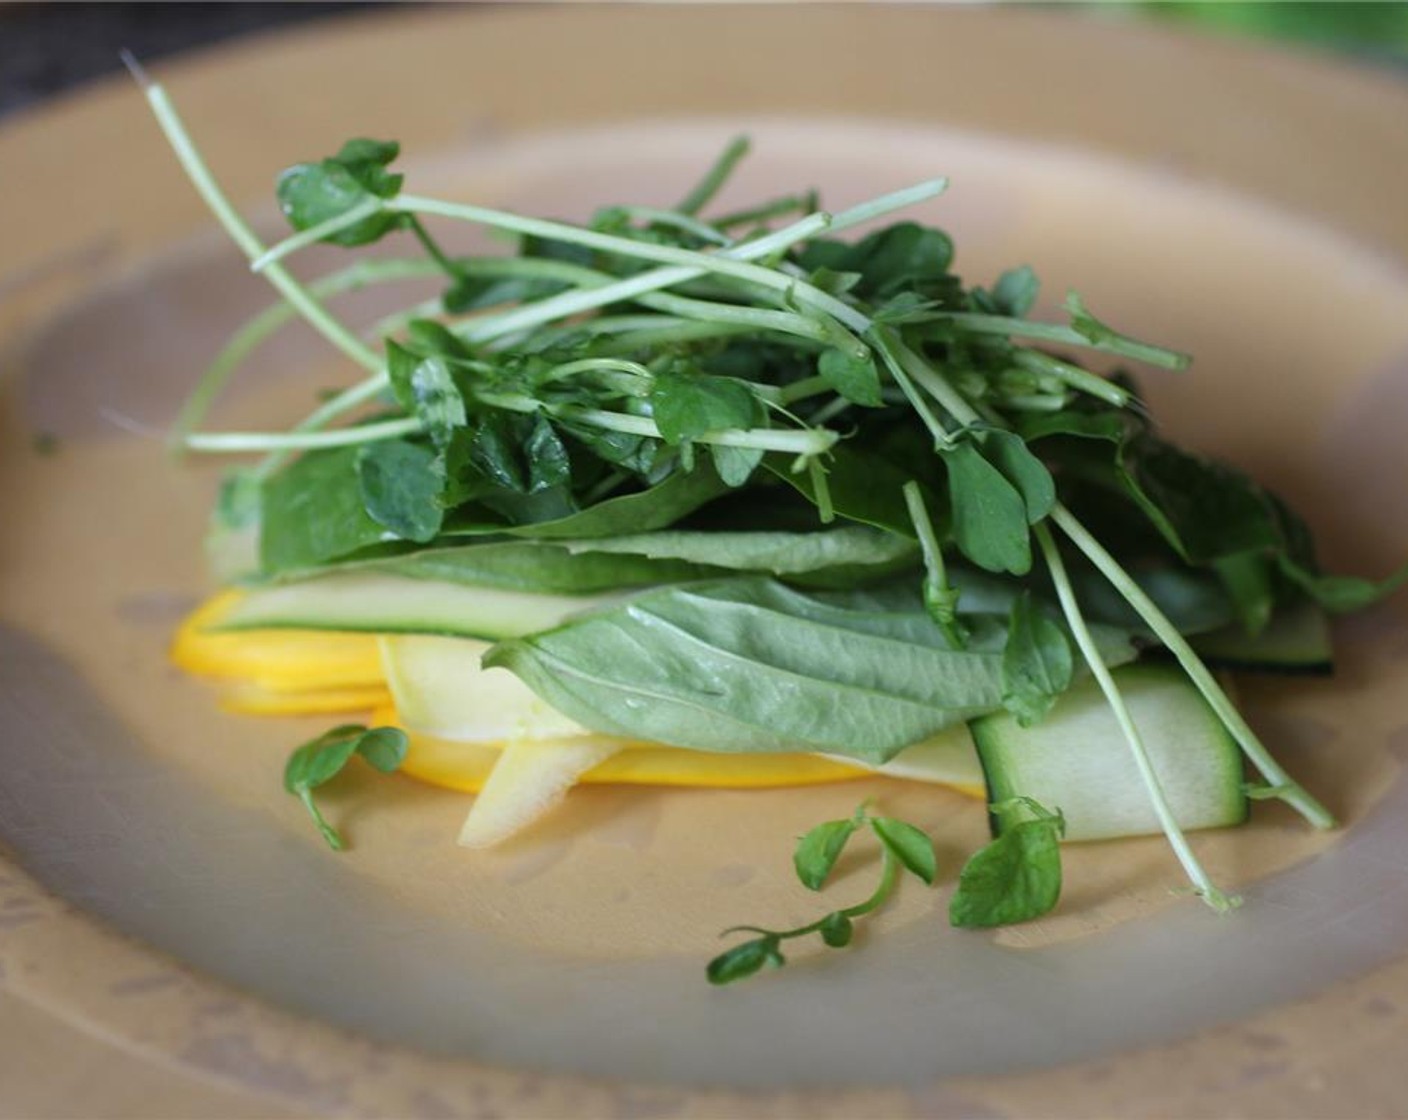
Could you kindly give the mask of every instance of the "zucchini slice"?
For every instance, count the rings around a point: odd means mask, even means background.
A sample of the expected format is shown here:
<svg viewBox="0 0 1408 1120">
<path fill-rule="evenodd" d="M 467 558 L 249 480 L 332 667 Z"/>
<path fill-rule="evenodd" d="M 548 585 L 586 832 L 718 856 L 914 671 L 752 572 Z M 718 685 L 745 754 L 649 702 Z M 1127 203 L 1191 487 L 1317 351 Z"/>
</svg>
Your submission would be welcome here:
<svg viewBox="0 0 1408 1120">
<path fill-rule="evenodd" d="M 1130 750 L 1096 682 L 1088 679 L 1072 688 L 1041 723 L 1024 729 L 1009 713 L 994 713 L 969 723 L 987 783 L 989 804 L 1024 796 L 1065 815 L 1067 840 L 1092 840 L 1159 833 L 1161 829 Z M 1234 825 L 1244 822 L 1248 807 L 1239 748 L 1193 685 L 1178 669 L 1156 665 L 1133 665 L 1114 672 L 1176 820 L 1186 830 Z M 1001 827 L 994 813 L 994 832 Z"/>
<path fill-rule="evenodd" d="M 239 600 L 215 628 L 221 630 L 272 628 L 430 634 L 497 640 L 528 634 L 560 624 L 568 616 L 616 601 L 621 593 L 581 596 L 553 595 L 486 588 L 376 573 L 337 573 L 294 582 L 255 587 Z"/>
</svg>

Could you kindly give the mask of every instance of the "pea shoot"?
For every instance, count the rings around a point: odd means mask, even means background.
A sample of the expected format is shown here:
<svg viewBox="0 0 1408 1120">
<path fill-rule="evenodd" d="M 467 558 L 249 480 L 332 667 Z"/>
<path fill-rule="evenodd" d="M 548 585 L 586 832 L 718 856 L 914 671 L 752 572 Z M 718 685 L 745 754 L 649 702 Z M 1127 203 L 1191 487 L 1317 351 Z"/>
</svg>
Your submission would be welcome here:
<svg viewBox="0 0 1408 1120">
<path fill-rule="evenodd" d="M 781 950 L 782 942 L 816 934 L 828 948 L 845 948 L 852 943 L 855 921 L 879 909 L 892 895 L 904 870 L 931 886 L 937 874 L 937 861 L 932 841 L 920 828 L 896 818 L 871 816 L 863 804 L 849 818 L 826 822 L 813 828 L 800 839 L 794 853 L 794 868 L 801 883 L 812 891 L 821 891 L 852 837 L 860 830 L 868 830 L 879 842 L 882 858 L 879 882 L 871 895 L 857 904 L 831 911 L 813 922 L 792 929 L 775 930 L 754 926 L 733 927 L 724 933 L 749 932 L 758 936 L 736 945 L 710 961 L 705 971 L 710 984 L 725 985 L 750 977 L 765 967 L 779 968 L 787 962 Z"/>
</svg>

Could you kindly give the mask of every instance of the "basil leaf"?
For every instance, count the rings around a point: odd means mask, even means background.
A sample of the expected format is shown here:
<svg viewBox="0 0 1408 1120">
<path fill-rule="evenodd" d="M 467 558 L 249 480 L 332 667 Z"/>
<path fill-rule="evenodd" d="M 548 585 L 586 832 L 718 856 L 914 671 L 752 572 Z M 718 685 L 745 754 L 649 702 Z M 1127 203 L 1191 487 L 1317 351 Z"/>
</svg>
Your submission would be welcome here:
<svg viewBox="0 0 1408 1120">
<path fill-rule="evenodd" d="M 359 450 L 356 446 L 308 452 L 264 483 L 261 504 L 260 564 L 266 575 L 315 567 L 383 541 L 387 530 L 367 513 L 356 466 Z"/>
<path fill-rule="evenodd" d="M 508 667 L 554 707 L 589 727 L 628 737 L 725 752 L 818 750 L 879 761 L 955 722 L 1001 706 L 1000 654 L 978 626 L 966 650 L 954 651 L 918 602 L 912 612 L 890 615 L 825 603 L 756 577 L 661 589 L 570 621 L 558 628 L 499 643 L 489 651 L 484 664 Z"/>
</svg>

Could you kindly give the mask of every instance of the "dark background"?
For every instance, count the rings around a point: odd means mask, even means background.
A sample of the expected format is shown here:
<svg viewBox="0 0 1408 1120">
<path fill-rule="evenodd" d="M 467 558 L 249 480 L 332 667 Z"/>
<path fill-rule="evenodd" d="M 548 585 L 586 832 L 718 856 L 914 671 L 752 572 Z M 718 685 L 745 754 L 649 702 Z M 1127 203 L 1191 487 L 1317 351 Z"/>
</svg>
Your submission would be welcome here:
<svg viewBox="0 0 1408 1120">
<path fill-rule="evenodd" d="M 218 2 L 214 3 L 8 3 L 0 0 L 0 115 L 12 112 L 95 77 L 121 69 L 117 53 L 124 47 L 149 63 L 183 50 L 293 24 L 335 18 L 350 11 L 387 6 L 375 0 L 325 0 L 315 3 Z M 1229 34 L 1274 39 L 1304 47 L 1348 53 L 1362 62 L 1393 68 L 1408 77 L 1408 3 L 1385 0 L 1381 2 L 1281 2 L 1108 0 L 1102 3 L 1045 4 L 1067 10 L 1075 18 L 1151 20 L 1200 28 L 1211 34 Z"/>
<path fill-rule="evenodd" d="M 0 115 L 14 111 L 98 76 L 122 69 L 118 52 L 125 47 L 146 63 L 186 50 L 265 30 L 336 17 L 351 11 L 384 6 L 376 3 L 330 0 L 316 3 L 215 2 L 211 3 L 75 3 L 43 2 L 0 5 Z"/>
</svg>

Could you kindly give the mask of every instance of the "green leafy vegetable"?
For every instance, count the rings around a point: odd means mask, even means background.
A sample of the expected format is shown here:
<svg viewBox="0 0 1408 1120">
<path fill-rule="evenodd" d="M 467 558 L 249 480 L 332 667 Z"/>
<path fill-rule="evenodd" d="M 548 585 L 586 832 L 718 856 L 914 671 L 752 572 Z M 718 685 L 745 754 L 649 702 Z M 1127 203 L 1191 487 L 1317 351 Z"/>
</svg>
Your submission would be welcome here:
<svg viewBox="0 0 1408 1120">
<path fill-rule="evenodd" d="M 1010 614 L 1008 637 L 1002 660 L 1002 703 L 1025 727 L 1041 720 L 1070 685 L 1074 674 L 1074 665 L 1069 643 L 1060 627 L 1035 607 L 1030 592 L 1024 591 L 1014 603 Z"/>
<path fill-rule="evenodd" d="M 934 179 L 827 215 L 807 191 L 710 217 L 708 207 L 748 145 L 736 140 L 674 210 L 615 204 L 581 226 L 403 193 L 393 142 L 353 139 L 334 156 L 288 169 L 276 191 L 294 234 L 266 249 L 221 194 L 159 85 L 146 96 L 196 185 L 243 251 L 296 311 L 366 372 L 284 432 L 191 432 L 233 362 L 290 315 L 277 308 L 243 329 L 182 415 L 179 444 L 189 450 L 262 453 L 222 491 L 216 528 L 259 536 L 257 580 L 315 579 L 366 565 L 405 577 L 559 594 L 651 589 L 554 628 L 498 644 L 489 654 L 562 712 L 599 731 L 717 751 L 821 751 L 876 762 L 943 728 L 1001 707 L 1032 723 L 1085 671 L 1108 685 L 1105 667 L 1132 657 L 1131 637 L 1172 654 L 1260 774 L 1259 785 L 1323 828 L 1331 816 L 1279 766 L 1228 700 L 1187 639 L 1236 624 L 1255 635 L 1309 599 L 1333 609 L 1355 609 L 1408 581 L 1408 567 L 1378 584 L 1321 572 L 1305 524 L 1278 499 L 1233 468 L 1182 451 L 1154 431 L 1127 375 L 1104 376 L 1080 363 L 1088 351 L 1180 370 L 1187 356 L 1125 335 L 1069 296 L 1066 323 L 1031 320 L 1040 286 L 1029 266 L 1004 271 L 990 289 L 963 285 L 946 232 L 890 216 L 943 190 Z M 960 925 L 1022 919 L 1055 902 L 1060 816 L 1026 802 L 1025 814 L 968 865 L 954 902 Z M 932 851 L 910 825 L 861 815 L 814 830 L 797 872 L 819 888 L 851 833 L 865 824 L 881 842 L 887 866 L 933 880 Z M 439 274 L 448 280 L 443 297 L 388 318 L 376 352 L 319 302 L 354 285 Z M 398 231 L 411 233 L 425 260 L 380 260 L 303 285 L 278 263 L 316 241 L 362 246 Z M 451 259 L 429 233 L 429 221 L 469 221 L 518 238 L 513 255 Z M 781 962 L 784 933 L 758 931 L 710 965 L 710 978 L 724 983 Z M 303 797 L 346 748 L 347 733 L 307 756 Z M 805 928 L 836 947 L 850 942 L 854 907 Z M 1207 902 L 1220 900 L 1172 827 L 1169 840 Z"/>
<path fill-rule="evenodd" d="M 401 187 L 402 177 L 385 169 L 399 154 L 399 144 L 363 139 L 347 141 L 336 155 L 317 162 L 300 164 L 288 169 L 280 175 L 276 191 L 282 211 L 293 227 L 300 231 L 312 229 L 345 216 L 351 211 L 395 196 Z M 400 223 L 399 214 L 374 213 L 353 225 L 327 235 L 324 240 L 344 246 L 357 246 L 377 240 Z"/>
<path fill-rule="evenodd" d="M 313 799 L 312 791 L 335 778 L 354 756 L 360 756 L 377 771 L 388 773 L 396 770 L 404 759 L 408 743 L 405 733 L 396 728 L 382 727 L 369 729 L 362 725 L 344 725 L 332 729 L 295 750 L 286 764 L 283 781 L 285 790 L 301 800 L 329 846 L 335 850 L 343 850 L 345 843 L 340 833 L 327 822 Z"/>
<path fill-rule="evenodd" d="M 744 931 L 759 935 L 734 946 L 710 961 L 705 971 L 710 984 L 723 985 L 750 977 L 765 967 L 780 967 L 786 963 L 780 948 L 781 942 L 817 934 L 828 948 L 844 948 L 853 941 L 855 920 L 877 910 L 893 894 L 902 870 L 908 870 L 927 885 L 932 885 L 938 864 L 931 839 L 917 826 L 893 818 L 872 817 L 861 804 L 850 818 L 821 824 L 800 838 L 794 854 L 794 867 L 801 882 L 810 890 L 821 890 L 850 838 L 858 831 L 867 827 L 880 842 L 882 858 L 880 881 L 870 896 L 857 904 L 829 912 L 812 923 L 784 931 L 751 926 L 734 927 L 724 933 Z"/>
<path fill-rule="evenodd" d="M 1054 908 L 1060 895 L 1062 878 L 1059 843 L 1065 825 L 1058 811 L 1052 812 L 1027 797 L 990 806 L 991 813 L 1005 824 L 997 837 L 969 859 L 960 873 L 959 884 L 949 903 L 950 924 L 962 928 L 982 928 L 1014 924 L 1038 918 Z"/>
<path fill-rule="evenodd" d="M 395 536 L 405 540 L 423 543 L 433 540 L 441 528 L 444 512 L 440 499 L 444 484 L 443 468 L 432 450 L 412 442 L 397 440 L 365 445 L 356 451 L 356 469 L 361 501 L 368 515 Z"/>
</svg>

